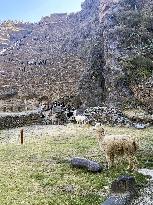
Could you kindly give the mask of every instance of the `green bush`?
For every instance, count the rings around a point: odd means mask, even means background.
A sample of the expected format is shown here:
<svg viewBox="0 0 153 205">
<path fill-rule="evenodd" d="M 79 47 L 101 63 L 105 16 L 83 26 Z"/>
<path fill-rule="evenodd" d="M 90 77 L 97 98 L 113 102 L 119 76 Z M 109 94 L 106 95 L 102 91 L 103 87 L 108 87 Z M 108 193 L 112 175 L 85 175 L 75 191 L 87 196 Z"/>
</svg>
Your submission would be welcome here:
<svg viewBox="0 0 153 205">
<path fill-rule="evenodd" d="M 129 82 L 133 82 L 133 81 L 145 79 L 151 76 L 152 74 L 153 66 L 153 62 L 150 58 L 140 55 L 135 57 L 131 59 L 130 59 L 125 62 L 123 62 L 123 66 L 125 67 L 126 73 L 127 73 L 126 78 L 125 80 Z"/>
</svg>

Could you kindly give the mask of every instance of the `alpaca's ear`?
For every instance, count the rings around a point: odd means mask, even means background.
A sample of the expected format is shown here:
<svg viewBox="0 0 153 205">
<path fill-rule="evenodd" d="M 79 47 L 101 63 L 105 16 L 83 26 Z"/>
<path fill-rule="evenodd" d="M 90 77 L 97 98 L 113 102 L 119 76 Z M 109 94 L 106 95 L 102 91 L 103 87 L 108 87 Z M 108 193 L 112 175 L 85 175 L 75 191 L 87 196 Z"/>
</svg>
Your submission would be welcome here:
<svg viewBox="0 0 153 205">
<path fill-rule="evenodd" d="M 103 133 L 105 133 L 105 129 L 103 128 L 102 127 L 103 131 L 102 129 Z"/>
</svg>

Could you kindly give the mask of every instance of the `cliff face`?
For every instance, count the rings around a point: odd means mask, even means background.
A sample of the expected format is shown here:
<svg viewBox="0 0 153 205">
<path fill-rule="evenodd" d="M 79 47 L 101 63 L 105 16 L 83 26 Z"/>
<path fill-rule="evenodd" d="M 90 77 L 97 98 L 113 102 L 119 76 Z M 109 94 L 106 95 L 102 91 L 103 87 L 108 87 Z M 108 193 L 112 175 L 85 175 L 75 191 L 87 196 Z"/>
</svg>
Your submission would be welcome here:
<svg viewBox="0 0 153 205">
<path fill-rule="evenodd" d="M 153 6 L 151 1 L 123 0 L 115 0 L 113 1 L 101 1 L 100 12 L 100 18 L 103 23 L 104 29 L 103 35 L 104 43 L 104 58 L 106 63 L 104 68 L 106 87 L 108 94 L 107 98 L 108 102 L 112 102 L 117 104 L 118 102 L 122 103 L 124 102 L 135 105 L 142 105 L 144 104 L 148 106 L 152 109 L 153 104 L 151 103 L 153 95 L 152 87 L 153 81 L 152 77 L 153 65 L 153 30 L 152 17 Z M 142 96 L 147 96 L 145 101 Z M 141 88 L 143 83 L 143 89 Z"/>
<path fill-rule="evenodd" d="M 0 95 L 1 103 L 12 104 L 17 101 L 20 105 L 26 100 L 37 100 L 44 96 L 48 97 L 51 101 L 70 96 L 73 101 L 77 101 L 86 106 L 91 106 L 100 105 L 105 101 L 113 103 L 134 102 L 133 105 L 137 102 L 143 104 L 142 100 L 138 98 L 135 92 L 142 82 L 151 82 L 151 78 L 153 54 L 152 37 L 153 37 L 152 10 L 151 1 L 123 0 L 111 0 L 107 1 L 101 0 L 86 0 L 82 5 L 82 9 L 79 13 L 65 14 L 52 14 L 51 16 L 42 18 L 42 20 L 36 24 L 30 24 L 12 23 L 13 26 L 3 24 L 0 34 L 2 36 L 0 40 L 0 83 L 1 91 Z M 151 101 L 150 95 L 152 95 L 151 91 L 147 91 L 149 100 Z M 146 89 L 142 89 L 144 94 Z"/>
</svg>

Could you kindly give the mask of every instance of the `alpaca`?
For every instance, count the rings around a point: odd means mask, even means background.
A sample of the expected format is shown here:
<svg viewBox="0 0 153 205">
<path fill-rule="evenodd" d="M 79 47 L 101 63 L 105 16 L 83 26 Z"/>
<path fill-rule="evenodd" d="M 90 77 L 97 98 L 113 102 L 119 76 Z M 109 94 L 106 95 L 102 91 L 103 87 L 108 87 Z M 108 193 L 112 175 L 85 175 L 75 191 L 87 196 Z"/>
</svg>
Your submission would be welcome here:
<svg viewBox="0 0 153 205">
<path fill-rule="evenodd" d="M 86 123 L 87 117 L 83 115 L 78 115 L 76 114 L 77 110 L 76 109 L 73 113 L 75 119 L 77 123 L 77 124 L 81 125 L 79 124 L 85 124 Z"/>
<path fill-rule="evenodd" d="M 128 160 L 129 165 L 128 168 L 133 170 L 136 169 L 138 164 L 135 154 L 138 148 L 138 146 L 134 139 L 130 136 L 124 135 L 106 135 L 105 132 L 100 123 L 97 123 L 95 126 L 96 133 L 98 142 L 99 142 L 100 149 L 104 151 L 106 156 L 106 160 L 109 168 L 113 166 L 114 164 L 114 158 L 117 156 L 122 156 L 126 155 Z"/>
<path fill-rule="evenodd" d="M 57 113 L 55 113 L 49 116 L 50 121 L 51 119 L 51 124 L 53 125 L 57 124 L 55 125 L 59 125 L 59 121 Z"/>
</svg>

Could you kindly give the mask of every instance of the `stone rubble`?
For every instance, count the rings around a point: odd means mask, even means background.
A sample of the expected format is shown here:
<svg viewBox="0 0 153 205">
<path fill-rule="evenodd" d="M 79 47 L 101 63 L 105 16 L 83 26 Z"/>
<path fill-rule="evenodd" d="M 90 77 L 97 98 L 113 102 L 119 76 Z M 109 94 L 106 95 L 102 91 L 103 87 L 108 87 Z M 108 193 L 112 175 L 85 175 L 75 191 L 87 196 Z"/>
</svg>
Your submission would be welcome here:
<svg viewBox="0 0 153 205">
<path fill-rule="evenodd" d="M 84 111 L 84 114 L 90 118 L 88 119 L 92 119 L 90 120 L 96 122 L 101 122 L 103 124 L 107 124 L 115 126 L 116 125 L 121 125 L 129 127 L 132 126 L 132 120 L 131 122 L 128 118 L 127 119 L 119 108 L 111 107 L 103 106 L 105 107 L 97 107 L 89 108 Z"/>
</svg>

